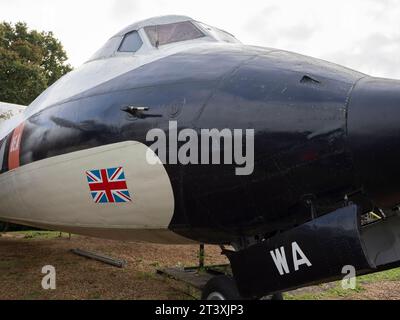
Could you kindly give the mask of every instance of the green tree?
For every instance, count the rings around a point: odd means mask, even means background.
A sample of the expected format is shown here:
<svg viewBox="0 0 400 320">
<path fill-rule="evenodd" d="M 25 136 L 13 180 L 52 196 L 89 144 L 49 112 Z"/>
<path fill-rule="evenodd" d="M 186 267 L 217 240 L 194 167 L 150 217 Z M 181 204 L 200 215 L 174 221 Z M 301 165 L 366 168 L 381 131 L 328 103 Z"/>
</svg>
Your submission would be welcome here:
<svg viewBox="0 0 400 320">
<path fill-rule="evenodd" d="M 72 70 L 71 66 L 66 63 L 67 59 L 67 55 L 60 41 L 54 37 L 53 32 L 39 32 L 35 30 L 28 30 L 27 24 L 19 22 L 14 25 L 9 23 L 4 22 L 0 24 L 0 101 L 24 105 L 28 105 L 42 92 L 62 76 Z"/>
</svg>

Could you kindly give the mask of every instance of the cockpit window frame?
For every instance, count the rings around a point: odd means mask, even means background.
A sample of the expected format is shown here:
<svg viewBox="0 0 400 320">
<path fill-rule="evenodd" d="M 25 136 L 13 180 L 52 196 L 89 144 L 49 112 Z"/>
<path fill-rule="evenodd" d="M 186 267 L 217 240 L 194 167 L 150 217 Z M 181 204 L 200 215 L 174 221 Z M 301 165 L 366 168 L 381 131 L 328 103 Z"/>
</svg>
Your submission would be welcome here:
<svg viewBox="0 0 400 320">
<path fill-rule="evenodd" d="M 151 46 L 155 48 L 159 48 L 159 47 L 177 43 L 189 41 L 197 40 L 208 37 L 208 35 L 192 21 L 188 20 L 189 21 L 183 21 L 157 25 L 146 26 L 142 28 Z M 151 35 L 149 31 L 151 28 L 155 28 L 156 32 L 158 28 L 160 28 L 173 25 L 179 25 L 179 24 L 183 25 L 184 24 L 189 24 L 194 28 L 192 29 L 198 32 L 199 36 L 194 37 L 185 39 L 184 38 L 166 42 L 159 43 L 159 39 L 155 40 Z"/>
<path fill-rule="evenodd" d="M 224 30 L 211 26 L 199 21 L 194 21 L 196 26 L 202 30 L 203 32 L 207 34 L 207 36 L 213 39 L 218 42 L 221 42 L 233 44 L 241 44 L 241 41 L 237 39 L 234 35 Z"/>
<path fill-rule="evenodd" d="M 230 43 L 241 44 L 241 42 L 233 35 L 225 31 L 208 25 L 199 21 L 193 20 L 174 21 L 176 22 L 142 25 L 136 26 L 130 29 L 126 29 L 109 39 L 104 46 L 97 51 L 86 63 L 114 57 L 134 56 L 147 54 L 162 47 L 167 47 L 174 44 L 199 41 L 202 42 L 206 41 Z M 145 29 L 147 27 L 151 27 L 169 25 L 179 23 L 190 23 L 201 35 L 200 37 L 184 40 L 169 42 L 166 44 L 160 44 L 158 47 L 153 44 Z M 141 47 L 134 51 L 120 51 L 123 44 L 127 36 L 135 32 L 136 32 L 142 43 Z M 214 32 L 215 30 L 226 35 L 229 39 L 227 41 Z"/>
<path fill-rule="evenodd" d="M 117 53 L 130 54 L 128 53 L 134 54 L 140 50 L 141 50 L 145 43 L 143 39 L 138 30 L 132 30 L 124 35 L 121 40 L 119 45 L 116 51 Z M 132 35 L 132 34 L 136 34 L 141 43 L 139 47 L 135 50 L 121 50 L 125 42 L 128 38 L 128 37 Z"/>
</svg>

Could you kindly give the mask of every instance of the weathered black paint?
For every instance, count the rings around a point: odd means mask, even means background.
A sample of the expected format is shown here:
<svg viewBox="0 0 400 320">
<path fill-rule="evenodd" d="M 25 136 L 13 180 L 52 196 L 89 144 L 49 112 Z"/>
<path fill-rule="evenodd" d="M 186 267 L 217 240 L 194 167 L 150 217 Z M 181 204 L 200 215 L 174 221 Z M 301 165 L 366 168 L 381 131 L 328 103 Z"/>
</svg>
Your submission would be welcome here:
<svg viewBox="0 0 400 320">
<path fill-rule="evenodd" d="M 245 250 L 227 253 L 231 263 L 233 272 L 241 293 L 245 297 L 257 296 L 261 297 L 272 293 L 296 288 L 301 286 L 342 279 L 347 273 L 342 273 L 344 266 L 353 266 L 355 271 L 362 273 L 372 270 L 376 267 L 365 251 L 359 224 L 358 207 L 353 205 L 341 209 L 307 223 L 255 245 Z M 287 271 L 283 267 L 280 273 L 272 257 L 271 252 L 275 254 L 277 249 L 283 254 L 287 263 Z M 303 258 L 297 251 L 293 254 L 292 249 L 293 242 L 301 249 L 311 265 L 302 262 L 295 271 L 293 255 L 299 260 Z"/>
<path fill-rule="evenodd" d="M 349 104 L 348 125 L 349 143 L 352 150 L 356 167 L 366 192 L 376 203 L 381 208 L 392 208 L 400 204 L 400 190 L 399 186 L 400 168 L 400 127 L 399 123 L 400 115 L 400 81 L 374 78 L 364 78 L 356 84 Z"/>
<path fill-rule="evenodd" d="M 149 128 L 168 129 L 168 120 L 177 120 L 180 128 L 255 129 L 255 170 L 251 176 L 236 176 L 233 165 L 166 165 L 175 195 L 175 212 L 170 228 L 181 235 L 204 242 L 228 243 L 244 236 L 264 235 L 288 229 L 341 207 L 345 195 L 361 191 L 364 184 L 355 170 L 347 133 L 348 104 L 354 85 L 366 75 L 322 61 L 282 51 L 242 46 L 220 45 L 213 47 L 193 49 L 150 63 L 89 90 L 48 107 L 29 118 L 26 124 L 21 149 L 21 165 L 62 154 L 127 140 L 137 140 L 149 145 L 145 138 Z M 153 116 L 140 119 L 124 112 L 123 108 L 131 105 L 147 107 Z M 356 200 L 368 210 L 372 199 L 361 193 Z"/>
</svg>

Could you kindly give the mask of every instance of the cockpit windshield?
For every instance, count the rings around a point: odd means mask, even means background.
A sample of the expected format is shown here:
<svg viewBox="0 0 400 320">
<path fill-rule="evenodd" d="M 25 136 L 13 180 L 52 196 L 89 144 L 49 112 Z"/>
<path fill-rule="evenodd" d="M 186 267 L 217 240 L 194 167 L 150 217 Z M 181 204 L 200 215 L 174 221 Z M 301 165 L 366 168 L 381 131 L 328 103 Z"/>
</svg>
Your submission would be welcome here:
<svg viewBox="0 0 400 320">
<path fill-rule="evenodd" d="M 155 47 L 157 47 L 171 43 L 190 40 L 206 37 L 204 33 L 190 21 L 184 21 L 182 22 L 151 26 L 143 27 L 151 43 Z"/>
<path fill-rule="evenodd" d="M 121 56 L 125 58 L 136 53 L 144 55 L 149 53 L 156 48 L 173 43 L 196 40 L 197 39 L 201 42 L 222 42 L 235 44 L 240 42 L 234 36 L 229 33 L 219 29 L 191 19 L 192 18 L 181 16 L 165 16 L 148 19 L 129 26 L 121 31 L 110 39 L 89 61 L 91 61 Z"/>
</svg>

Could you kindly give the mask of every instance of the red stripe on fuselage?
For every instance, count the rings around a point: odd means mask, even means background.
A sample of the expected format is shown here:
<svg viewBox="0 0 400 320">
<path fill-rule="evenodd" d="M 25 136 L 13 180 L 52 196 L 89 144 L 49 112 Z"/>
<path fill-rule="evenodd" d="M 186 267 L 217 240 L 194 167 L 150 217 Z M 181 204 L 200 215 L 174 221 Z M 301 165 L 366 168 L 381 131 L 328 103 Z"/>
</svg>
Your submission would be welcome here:
<svg viewBox="0 0 400 320">
<path fill-rule="evenodd" d="M 25 124 L 24 122 L 14 129 L 11 139 L 9 150 L 8 164 L 9 170 L 17 169 L 20 165 L 20 150 L 21 140 Z"/>
</svg>

